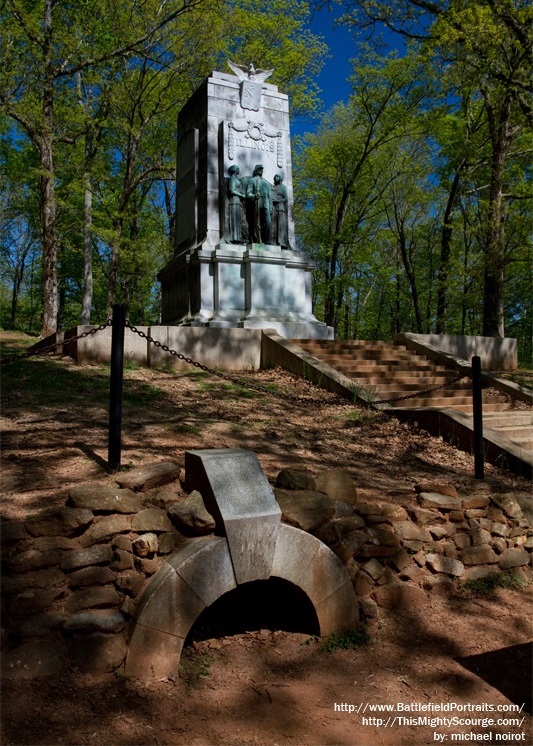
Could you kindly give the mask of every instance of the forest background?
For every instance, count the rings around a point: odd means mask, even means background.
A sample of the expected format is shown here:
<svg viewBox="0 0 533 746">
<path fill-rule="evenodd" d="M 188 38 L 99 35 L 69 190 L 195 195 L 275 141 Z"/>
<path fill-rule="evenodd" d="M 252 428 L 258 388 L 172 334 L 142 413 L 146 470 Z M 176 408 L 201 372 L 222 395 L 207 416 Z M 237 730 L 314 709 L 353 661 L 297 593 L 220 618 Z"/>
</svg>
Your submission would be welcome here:
<svg viewBox="0 0 533 746">
<path fill-rule="evenodd" d="M 316 315 L 334 327 L 339 338 L 388 339 L 400 331 L 517 337 L 521 362 L 531 364 L 532 299 L 531 192 L 531 73 L 533 9 L 527 0 L 339 0 L 307 2 L 293 0 L 191 0 L 1 0 L 0 5 L 0 159 L 3 178 L 0 195 L 0 310 L 2 326 L 46 335 L 60 328 L 105 321 L 115 301 L 127 304 L 132 324 L 155 324 L 159 316 L 159 286 L 155 275 L 173 255 L 176 124 L 178 111 L 212 69 L 226 70 L 226 59 L 274 71 L 270 81 L 289 94 L 292 119 L 313 123 L 309 133 L 293 138 L 295 217 L 299 247 L 316 262 L 313 291 Z M 311 14 L 332 5 L 353 35 L 353 62 L 349 98 L 324 113 L 316 80 L 326 57 L 335 54 L 310 27 Z M 406 41 L 401 54 L 385 46 L 391 32 Z"/>
</svg>

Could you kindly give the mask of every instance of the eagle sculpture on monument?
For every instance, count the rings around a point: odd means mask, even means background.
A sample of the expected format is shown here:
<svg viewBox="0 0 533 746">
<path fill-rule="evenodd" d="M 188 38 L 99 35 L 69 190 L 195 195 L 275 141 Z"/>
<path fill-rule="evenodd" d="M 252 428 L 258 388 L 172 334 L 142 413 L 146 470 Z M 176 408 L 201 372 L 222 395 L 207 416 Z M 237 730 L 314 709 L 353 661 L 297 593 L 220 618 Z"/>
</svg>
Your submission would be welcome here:
<svg viewBox="0 0 533 746">
<path fill-rule="evenodd" d="M 261 93 L 263 82 L 272 75 L 273 69 L 267 70 L 255 69 L 253 62 L 246 66 L 237 64 L 227 60 L 229 66 L 240 80 L 241 94 L 241 104 L 242 108 L 256 111 L 260 110 L 261 100 Z"/>
</svg>

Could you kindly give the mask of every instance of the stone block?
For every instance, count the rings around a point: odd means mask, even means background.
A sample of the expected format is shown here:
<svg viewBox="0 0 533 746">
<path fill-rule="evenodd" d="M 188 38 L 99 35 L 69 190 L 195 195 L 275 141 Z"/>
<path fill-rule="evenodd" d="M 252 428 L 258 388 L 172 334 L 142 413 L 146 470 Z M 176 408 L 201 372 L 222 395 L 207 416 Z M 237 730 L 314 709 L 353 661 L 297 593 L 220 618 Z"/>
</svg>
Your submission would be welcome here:
<svg viewBox="0 0 533 746">
<path fill-rule="evenodd" d="M 471 546 L 471 537 L 469 533 L 465 531 L 462 531 L 457 533 L 453 536 L 453 540 L 456 546 L 460 549 L 465 549 Z"/>
<path fill-rule="evenodd" d="M 418 525 L 423 526 L 430 524 L 441 524 L 446 521 L 445 517 L 441 513 L 431 510 L 423 508 L 412 507 L 408 506 L 407 511 L 413 521 L 417 523 Z"/>
<path fill-rule="evenodd" d="M 92 609 L 77 612 L 68 617 L 63 624 L 64 631 L 74 633 L 85 634 L 95 632 L 114 633 L 119 632 L 125 627 L 125 618 L 118 609 Z"/>
<path fill-rule="evenodd" d="M 408 514 L 405 508 L 399 505 L 393 504 L 381 504 L 381 512 L 384 518 L 388 521 L 395 523 L 402 521 L 408 520 Z"/>
<path fill-rule="evenodd" d="M 492 499 L 495 504 L 502 510 L 504 514 L 510 518 L 518 519 L 523 517 L 523 512 L 516 498 L 511 494 L 504 494 L 500 495 L 493 495 Z"/>
<path fill-rule="evenodd" d="M 464 565 L 461 561 L 437 554 L 428 554 L 426 558 L 427 564 L 432 570 L 438 573 L 444 573 L 456 577 L 460 577 L 465 571 Z"/>
<path fill-rule="evenodd" d="M 178 547 L 183 541 L 183 537 L 179 534 L 175 532 L 166 532 L 158 536 L 158 554 L 164 555 L 168 554 Z"/>
<path fill-rule="evenodd" d="M 143 508 L 141 498 L 130 490 L 117 488 L 116 486 L 95 483 L 76 486 L 70 489 L 69 494 L 69 503 L 78 508 L 85 508 L 95 512 L 123 513 L 128 514 L 135 513 Z"/>
<path fill-rule="evenodd" d="M 121 602 L 121 597 L 112 585 L 108 585 L 76 591 L 65 601 L 64 608 L 66 612 L 70 613 L 79 611 L 90 608 L 95 608 L 118 607 Z"/>
<path fill-rule="evenodd" d="M 136 597 L 146 581 L 144 575 L 134 574 L 119 576 L 115 582 L 117 588 L 133 597 Z"/>
<path fill-rule="evenodd" d="M 507 548 L 507 544 L 504 538 L 500 537 L 496 537 L 491 541 L 491 546 L 498 555 L 502 554 Z"/>
<path fill-rule="evenodd" d="M 132 515 L 117 514 L 105 516 L 99 520 L 94 522 L 81 537 L 80 542 L 83 547 L 87 547 L 110 538 L 116 534 L 130 532 L 132 521 Z"/>
<path fill-rule="evenodd" d="M 375 582 L 383 575 L 385 568 L 377 559 L 370 559 L 369 561 L 365 562 L 362 568 Z"/>
<path fill-rule="evenodd" d="M 341 540 L 342 534 L 339 526 L 338 526 L 336 521 L 330 521 L 313 531 L 313 535 L 328 546 L 332 547 L 335 544 Z"/>
<path fill-rule="evenodd" d="M 28 532 L 33 536 L 69 536 L 91 523 L 93 519 L 93 513 L 88 509 L 67 507 L 45 511 L 33 518 L 27 520 L 25 525 Z"/>
<path fill-rule="evenodd" d="M 154 507 L 142 510 L 136 514 L 133 518 L 131 525 L 132 530 L 138 532 L 142 531 L 151 532 L 164 532 L 171 531 L 173 527 L 166 512 L 159 508 Z"/>
<path fill-rule="evenodd" d="M 426 508 L 434 508 L 443 511 L 452 511 L 461 509 L 461 502 L 456 498 L 434 492 L 421 492 L 418 497 L 421 507 Z"/>
<path fill-rule="evenodd" d="M 130 537 L 123 535 L 116 535 L 113 539 L 112 543 L 112 547 L 115 549 L 121 550 L 129 552 L 132 552 L 133 541 Z"/>
<path fill-rule="evenodd" d="M 492 536 L 490 532 L 481 528 L 473 531 L 471 535 L 472 541 L 472 546 L 480 546 L 486 544 L 491 544 Z"/>
<path fill-rule="evenodd" d="M 112 582 L 115 578 L 115 574 L 109 567 L 93 566 L 86 567 L 71 573 L 68 577 L 68 583 L 70 588 L 76 588 L 86 586 L 103 585 Z"/>
<path fill-rule="evenodd" d="M 410 564 L 411 558 L 409 554 L 403 546 L 396 554 L 391 557 L 390 562 L 391 566 L 398 572 L 402 571 Z"/>
<path fill-rule="evenodd" d="M 355 580 L 353 584 L 354 589 L 357 596 L 366 596 L 373 590 L 374 584 L 371 580 L 366 573 L 359 573 Z"/>
<path fill-rule="evenodd" d="M 374 593 L 374 597 L 378 606 L 393 610 L 415 610 L 425 606 L 428 600 L 427 594 L 420 587 L 407 583 L 385 585 L 375 589 Z"/>
<path fill-rule="evenodd" d="M 389 584 L 397 584 L 400 582 L 397 575 L 394 571 L 390 566 L 386 566 L 382 575 L 377 582 L 378 586 Z"/>
<path fill-rule="evenodd" d="M 274 492 L 275 498 L 281 510 L 282 518 L 285 522 L 302 530 L 311 532 L 323 525 L 335 514 L 334 501 L 320 492 L 305 490 L 285 490 L 276 488 Z"/>
<path fill-rule="evenodd" d="M 527 566 L 529 563 L 529 554 L 525 549 L 517 548 L 507 548 L 500 556 L 498 562 L 500 569 L 506 570 L 517 567 Z"/>
<path fill-rule="evenodd" d="M 334 518 L 332 524 L 339 528 L 342 535 L 365 527 L 365 520 L 361 516 L 357 515 L 351 515 L 346 517 Z"/>
<path fill-rule="evenodd" d="M 396 530 L 403 540 L 412 541 L 431 542 L 432 538 L 431 534 L 429 530 L 410 521 L 401 521 L 394 526 Z"/>
<path fill-rule="evenodd" d="M 212 449 L 203 451 L 187 451 L 185 455 L 186 483 L 188 488 L 198 490 L 202 495 L 207 509 L 215 519 L 218 529 L 224 532 L 227 538 L 238 584 L 258 579 L 266 579 L 270 577 L 278 530 L 281 519 L 281 511 L 274 498 L 272 490 L 262 471 L 255 453 L 239 449 Z"/>
<path fill-rule="evenodd" d="M 276 480 L 276 486 L 283 489 L 294 490 L 315 490 L 315 480 L 313 476 L 309 471 L 287 468 L 280 471 Z"/>
<path fill-rule="evenodd" d="M 134 558 L 131 552 L 125 550 L 117 549 L 113 553 L 113 560 L 110 566 L 112 570 L 117 571 L 122 571 L 134 568 Z"/>
<path fill-rule="evenodd" d="M 432 576 L 428 576 L 425 578 L 423 583 L 424 589 L 433 594 L 448 596 L 452 594 L 455 590 L 455 586 L 451 578 L 445 575 L 436 575 Z"/>
<path fill-rule="evenodd" d="M 146 557 L 155 553 L 158 549 L 158 538 L 156 534 L 150 532 L 142 535 L 133 541 L 132 547 L 135 555 L 139 557 Z"/>
<path fill-rule="evenodd" d="M 193 492 L 185 499 L 170 506 L 168 510 L 168 514 L 178 529 L 188 536 L 200 536 L 209 534 L 213 532 L 216 526 L 214 518 L 208 511 L 205 506 L 202 496 L 197 490 L 193 490 Z"/>
<path fill-rule="evenodd" d="M 360 612 L 363 618 L 366 619 L 373 620 L 377 618 L 378 614 L 378 608 L 376 602 L 372 599 L 367 597 L 358 599 Z"/>
<path fill-rule="evenodd" d="M 111 548 L 108 546 L 97 546 L 70 552 L 61 560 L 61 568 L 66 571 L 69 571 L 93 565 L 108 564 L 112 561 L 113 555 Z"/>
<path fill-rule="evenodd" d="M 76 539 L 59 536 L 39 536 L 41 537 L 34 538 L 31 543 L 32 548 L 39 551 L 60 550 L 69 550 L 78 548 L 78 544 Z"/>
<path fill-rule="evenodd" d="M 498 557 L 491 548 L 490 546 L 485 544 L 486 545 L 474 546 L 464 549 L 461 554 L 461 560 L 466 565 L 472 565 L 493 564 L 498 562 Z"/>
<path fill-rule="evenodd" d="M 315 479 L 315 490 L 323 493 L 333 500 L 338 500 L 346 503 L 350 505 L 355 505 L 357 498 L 355 485 L 351 477 L 343 469 L 332 469 L 321 473 Z"/>
<path fill-rule="evenodd" d="M 458 495 L 456 488 L 452 485 L 438 482 L 426 482 L 424 483 L 418 483 L 415 487 L 415 491 L 418 493 L 435 493 L 457 499 Z"/>
<path fill-rule="evenodd" d="M 10 557 L 7 563 L 8 570 L 12 573 L 25 573 L 51 567 L 60 563 L 65 555 L 70 553 L 59 550 L 50 550 L 46 551 L 32 550 L 28 550 Z"/>
<path fill-rule="evenodd" d="M 484 509 L 488 507 L 490 503 L 490 498 L 486 496 L 482 495 L 471 495 L 471 496 L 463 498 L 461 502 L 463 510 L 478 509 Z"/>
<path fill-rule="evenodd" d="M 178 479 L 180 474 L 180 468 L 175 462 L 160 462 L 139 467 L 120 475 L 114 477 L 121 487 L 130 489 L 136 492 L 144 492 L 150 489 L 170 483 Z"/>
</svg>

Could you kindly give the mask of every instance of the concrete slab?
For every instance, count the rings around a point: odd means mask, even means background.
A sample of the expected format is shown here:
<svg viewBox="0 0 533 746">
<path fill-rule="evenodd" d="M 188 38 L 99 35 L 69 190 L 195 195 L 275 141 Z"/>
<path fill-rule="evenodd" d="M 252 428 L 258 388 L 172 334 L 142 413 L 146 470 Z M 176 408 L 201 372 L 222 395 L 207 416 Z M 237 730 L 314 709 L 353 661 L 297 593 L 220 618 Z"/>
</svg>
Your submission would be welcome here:
<svg viewBox="0 0 533 746">
<path fill-rule="evenodd" d="M 278 540 L 272 568 L 272 576 L 284 578 L 302 589 L 309 597 L 318 613 L 319 606 L 329 597 L 333 596 L 331 606 L 325 605 L 323 623 L 327 630 L 339 620 L 344 620 L 341 626 L 353 624 L 354 607 L 356 603 L 353 589 L 349 592 L 346 584 L 350 582 L 344 567 L 339 559 L 327 546 L 311 535 L 293 527 L 282 524 L 278 534 Z M 322 623 L 319 615 L 319 623 L 321 627 L 321 634 L 330 634 L 322 631 Z M 345 586 L 347 587 L 335 597 L 336 592 Z"/>
<path fill-rule="evenodd" d="M 134 630 L 129 646 L 125 669 L 126 675 L 147 680 L 154 680 L 178 676 L 181 653 L 185 639 L 137 624 Z"/>
<path fill-rule="evenodd" d="M 216 520 L 218 530 L 226 534 L 236 579 L 238 584 L 270 577 L 278 530 L 281 520 L 281 511 L 275 500 L 272 489 L 261 468 L 255 453 L 241 449 L 207 449 L 202 451 L 186 451 L 185 456 L 185 468 L 186 488 L 189 492 L 195 489 L 201 493 L 207 508 Z"/>
<path fill-rule="evenodd" d="M 233 569 L 227 540 L 222 537 L 211 537 L 206 541 L 196 540 L 183 550 L 169 558 L 168 563 L 208 607 L 221 596 L 237 587 L 237 583 Z"/>
<path fill-rule="evenodd" d="M 190 586 L 178 575 L 174 568 L 164 565 L 156 574 L 144 593 L 140 607 L 136 612 L 136 618 L 137 624 L 172 635 L 185 638 L 190 628 L 199 614 L 203 611 L 206 605 Z"/>
</svg>

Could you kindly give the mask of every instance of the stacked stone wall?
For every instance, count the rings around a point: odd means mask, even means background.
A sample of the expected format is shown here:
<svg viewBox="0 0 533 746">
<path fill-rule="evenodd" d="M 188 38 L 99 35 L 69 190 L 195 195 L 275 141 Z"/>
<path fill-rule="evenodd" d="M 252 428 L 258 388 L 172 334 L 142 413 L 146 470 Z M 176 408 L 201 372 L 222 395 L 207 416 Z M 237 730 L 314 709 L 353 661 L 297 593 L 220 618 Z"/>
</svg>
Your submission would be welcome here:
<svg viewBox="0 0 533 746">
<path fill-rule="evenodd" d="M 134 612 L 148 580 L 170 554 L 178 550 L 188 537 L 213 534 L 215 524 L 197 491 L 187 496 L 180 481 L 180 467 L 174 463 L 159 463 L 110 477 L 108 484 L 84 484 L 72 488 L 63 507 L 44 511 L 21 522 L 2 523 L 2 641 L 9 666 L 17 666 L 17 649 L 34 641 L 58 643 L 82 671 L 111 671 L 119 668 L 125 658 Z M 357 497 L 355 484 L 343 470 L 333 470 L 314 476 L 308 472 L 286 469 L 278 475 L 275 491 L 284 522 L 313 534 L 331 548 L 344 563 L 358 598 L 360 616 L 369 621 L 377 619 L 378 607 L 401 609 L 426 602 L 429 593 L 453 592 L 458 584 L 510 572 L 531 578 L 533 532 L 527 517 L 527 496 L 489 493 L 482 488 L 460 496 L 451 485 L 433 484 L 418 485 L 410 499 L 369 501 Z"/>
</svg>

